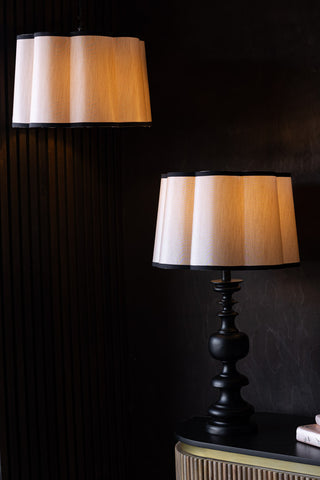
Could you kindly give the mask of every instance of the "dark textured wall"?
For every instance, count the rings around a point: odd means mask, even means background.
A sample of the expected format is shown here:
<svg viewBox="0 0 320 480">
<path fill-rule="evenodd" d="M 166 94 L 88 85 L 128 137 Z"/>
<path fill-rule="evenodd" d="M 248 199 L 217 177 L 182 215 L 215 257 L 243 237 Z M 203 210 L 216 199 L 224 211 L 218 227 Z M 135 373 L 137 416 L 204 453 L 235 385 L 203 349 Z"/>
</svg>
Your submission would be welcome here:
<svg viewBox="0 0 320 480">
<path fill-rule="evenodd" d="M 318 305 L 320 294 L 319 241 L 320 165 L 320 4 L 315 1 L 235 1 L 221 2 L 200 0 L 192 3 L 176 0 L 158 5 L 147 1 L 139 1 L 141 27 L 146 37 L 153 112 L 153 126 L 150 132 L 129 132 L 124 148 L 130 161 L 125 169 L 125 262 L 127 285 L 128 319 L 132 357 L 137 429 L 143 430 L 142 439 L 152 432 L 158 447 L 149 462 L 155 464 L 165 448 L 169 459 L 175 420 L 205 413 L 216 396 L 210 384 L 211 378 L 219 369 L 207 352 L 208 336 L 219 327 L 215 315 L 217 299 L 210 289 L 209 281 L 217 276 L 217 272 L 168 271 L 152 268 L 151 263 L 160 179 L 160 173 L 168 171 L 211 169 L 292 171 L 301 260 L 301 267 L 278 271 L 234 272 L 234 276 L 246 280 L 238 295 L 238 327 L 248 333 L 251 343 L 250 355 L 239 363 L 239 369 L 249 377 L 250 385 L 243 390 L 243 396 L 259 410 L 314 415 L 320 408 L 320 315 Z"/>
<path fill-rule="evenodd" d="M 139 33 L 146 39 L 153 118 L 153 128 L 125 130 L 119 135 L 103 129 L 82 130 L 14 131 L 10 127 L 16 34 L 44 30 L 68 31 L 76 27 L 76 1 L 17 1 L 0 3 L 0 219 L 1 228 L 0 287 L 0 444 L 5 479 L 110 479 L 135 478 L 174 479 L 173 450 L 175 421 L 204 412 L 215 397 L 209 381 L 219 368 L 207 353 L 208 335 L 217 329 L 216 300 L 208 283 L 218 273 L 157 270 L 151 267 L 160 173 L 172 170 L 227 169 L 292 171 L 302 265 L 298 268 L 279 271 L 234 272 L 246 281 L 238 295 L 239 327 L 250 335 L 251 354 L 238 366 L 251 379 L 243 394 L 258 410 L 314 415 L 320 406 L 319 238 L 320 158 L 320 6 L 316 0 L 224 2 L 201 0 L 193 4 L 180 0 L 168 2 L 116 0 L 83 2 L 86 26 L 93 31 L 111 31 Z"/>
</svg>

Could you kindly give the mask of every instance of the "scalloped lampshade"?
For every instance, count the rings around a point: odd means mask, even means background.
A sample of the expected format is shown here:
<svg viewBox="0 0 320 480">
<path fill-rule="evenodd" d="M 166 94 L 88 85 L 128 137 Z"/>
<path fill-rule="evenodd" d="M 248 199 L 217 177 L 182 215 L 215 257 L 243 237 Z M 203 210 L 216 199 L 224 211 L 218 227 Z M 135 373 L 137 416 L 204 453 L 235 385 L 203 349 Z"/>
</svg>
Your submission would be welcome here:
<svg viewBox="0 0 320 480">
<path fill-rule="evenodd" d="M 291 178 L 290 174 L 267 172 L 197 172 L 189 174 L 179 173 L 162 174 L 153 260 L 153 265 L 162 268 L 221 269 L 241 269 L 285 267 L 299 262 L 299 256 Z"/>
<path fill-rule="evenodd" d="M 144 41 L 134 37 L 114 37 L 98 35 L 90 35 L 78 32 L 66 36 L 47 33 L 39 33 L 28 35 L 18 35 L 17 41 L 13 112 L 12 127 L 96 126 L 149 126 L 151 122 L 151 112 Z"/>
</svg>

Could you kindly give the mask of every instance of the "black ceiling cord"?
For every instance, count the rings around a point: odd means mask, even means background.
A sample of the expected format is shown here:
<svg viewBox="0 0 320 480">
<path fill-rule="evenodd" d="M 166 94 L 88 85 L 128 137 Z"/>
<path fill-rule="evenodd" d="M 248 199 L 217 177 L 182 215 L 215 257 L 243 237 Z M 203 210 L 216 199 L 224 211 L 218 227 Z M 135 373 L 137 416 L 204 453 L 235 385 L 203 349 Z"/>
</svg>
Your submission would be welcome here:
<svg viewBox="0 0 320 480">
<path fill-rule="evenodd" d="M 108 16 L 107 16 L 109 23 L 107 30 L 111 36 L 115 35 L 116 13 L 116 0 L 111 0 L 106 2 L 109 12 Z M 77 19 L 78 23 L 77 30 L 79 32 L 84 32 L 85 28 L 84 26 L 83 13 L 83 2 L 82 0 L 78 0 L 78 12 Z"/>
<path fill-rule="evenodd" d="M 84 30 L 83 22 L 82 11 L 82 0 L 78 0 L 78 25 L 77 30 L 80 32 Z"/>
</svg>

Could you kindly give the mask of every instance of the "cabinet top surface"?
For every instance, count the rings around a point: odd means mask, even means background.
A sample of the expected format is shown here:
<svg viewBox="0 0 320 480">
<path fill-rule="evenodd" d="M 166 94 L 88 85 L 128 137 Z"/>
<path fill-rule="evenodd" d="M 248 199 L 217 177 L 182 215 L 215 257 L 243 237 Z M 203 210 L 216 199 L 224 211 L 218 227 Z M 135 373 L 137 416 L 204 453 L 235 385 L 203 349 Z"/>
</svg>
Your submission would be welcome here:
<svg viewBox="0 0 320 480">
<path fill-rule="evenodd" d="M 181 442 L 197 447 L 268 458 L 313 465 L 320 466 L 320 448 L 315 447 L 296 441 L 296 430 L 297 426 L 315 423 L 314 419 L 307 417 L 291 415 L 271 413 L 256 413 L 253 417 L 253 421 L 257 424 L 258 430 L 256 433 L 246 435 L 227 437 L 215 436 L 206 432 L 205 426 L 208 418 L 204 417 L 196 417 L 179 424 L 176 430 L 176 436 Z"/>
</svg>

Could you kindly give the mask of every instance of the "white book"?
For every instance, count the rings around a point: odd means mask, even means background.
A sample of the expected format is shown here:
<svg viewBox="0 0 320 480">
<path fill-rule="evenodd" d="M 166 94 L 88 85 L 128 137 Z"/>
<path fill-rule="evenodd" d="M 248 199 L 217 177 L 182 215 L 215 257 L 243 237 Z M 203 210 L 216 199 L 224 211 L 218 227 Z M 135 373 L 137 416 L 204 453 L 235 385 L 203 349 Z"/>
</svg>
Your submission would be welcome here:
<svg viewBox="0 0 320 480">
<path fill-rule="evenodd" d="M 309 444 L 320 448 L 320 425 L 316 424 L 311 424 L 313 425 L 298 426 L 296 432 L 296 439 L 301 442 Z"/>
<path fill-rule="evenodd" d="M 320 414 L 316 415 L 315 419 L 317 424 L 320 425 Z"/>
</svg>

